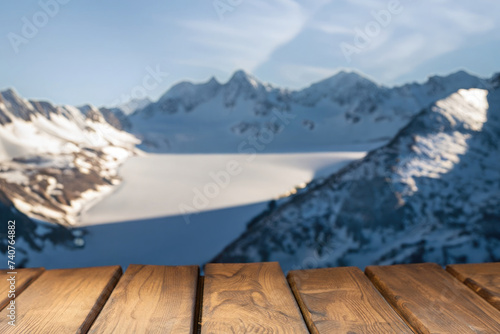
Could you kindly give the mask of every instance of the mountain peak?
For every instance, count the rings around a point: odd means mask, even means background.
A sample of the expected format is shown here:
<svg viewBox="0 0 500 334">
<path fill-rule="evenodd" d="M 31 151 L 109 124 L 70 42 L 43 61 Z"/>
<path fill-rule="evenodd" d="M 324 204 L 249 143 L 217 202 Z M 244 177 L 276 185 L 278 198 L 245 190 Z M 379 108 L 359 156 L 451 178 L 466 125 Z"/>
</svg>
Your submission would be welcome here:
<svg viewBox="0 0 500 334">
<path fill-rule="evenodd" d="M 240 70 L 235 71 L 232 76 L 232 77 L 230 80 L 236 79 L 234 80 L 247 80 L 251 78 L 252 76 L 248 73 L 243 70 L 240 69 Z"/>
<path fill-rule="evenodd" d="M 89 104 L 84 105 L 76 108 L 80 110 L 80 111 L 86 118 L 91 120 L 95 122 L 103 122 L 104 118 L 100 110 L 98 109 L 94 106 Z"/>
<path fill-rule="evenodd" d="M 299 99 L 306 99 L 308 104 L 314 104 L 319 100 L 326 96 L 330 96 L 330 98 L 337 99 L 341 96 L 344 101 L 346 97 L 357 99 L 360 90 L 364 91 L 368 94 L 371 94 L 376 91 L 380 86 L 364 76 L 356 72 L 341 70 L 333 76 L 313 84 L 307 88 L 299 91 L 297 95 Z"/>
<path fill-rule="evenodd" d="M 258 80 L 250 74 L 246 72 L 243 70 L 237 70 L 232 76 L 226 84 L 227 85 L 249 85 L 253 87 L 254 88 L 256 88 L 262 85 L 259 80 Z"/>
<path fill-rule="evenodd" d="M 27 120 L 29 119 L 29 115 L 28 115 L 31 111 L 32 107 L 30 101 L 24 98 L 17 94 L 17 93 L 14 89 L 10 88 L 2 92 L 0 92 L 0 94 L 4 103 L 7 101 L 12 107 L 17 108 L 24 111 L 21 112 L 22 116 L 23 119 Z"/>
<path fill-rule="evenodd" d="M 0 94 L 4 97 L 8 99 L 14 99 L 18 100 L 21 99 L 21 98 L 13 88 L 9 88 L 4 91 L 1 91 Z"/>
<path fill-rule="evenodd" d="M 354 71 L 342 70 L 340 70 L 335 74 L 331 77 L 344 78 L 364 78 L 362 75 Z"/>
<path fill-rule="evenodd" d="M 442 83 L 455 82 L 476 82 L 481 80 L 481 79 L 475 76 L 464 70 L 459 70 L 459 71 L 446 75 L 434 75 L 429 77 L 428 81 L 431 82 L 438 82 Z"/>
<path fill-rule="evenodd" d="M 13 88 L 9 88 L 3 91 L 0 91 L 0 94 L 12 94 L 17 95 L 17 94 Z"/>
<path fill-rule="evenodd" d="M 374 85 L 376 84 L 365 76 L 354 71 L 341 70 L 337 73 L 329 78 L 322 81 L 324 83 L 328 83 L 331 85 L 338 85 L 351 86 L 357 84 L 365 84 Z"/>
<path fill-rule="evenodd" d="M 217 90 L 220 84 L 213 76 L 209 81 L 201 83 L 194 83 L 190 81 L 183 81 L 178 83 L 173 86 L 161 97 L 159 101 L 164 101 L 170 99 L 175 99 L 184 98 L 193 99 L 197 96 L 209 94 L 209 95 L 213 94 L 213 91 Z"/>
<path fill-rule="evenodd" d="M 500 72 L 499 72 L 495 74 L 494 74 L 490 80 L 491 84 L 492 82 L 493 88 L 497 88 L 500 87 Z"/>
<path fill-rule="evenodd" d="M 213 76 L 212 76 L 207 83 L 209 85 L 213 85 L 215 84 L 220 85 L 220 84 L 217 79 Z"/>
<path fill-rule="evenodd" d="M 153 102 L 151 100 L 148 96 L 144 98 L 134 98 L 126 102 L 113 107 L 120 109 L 123 113 L 127 115 L 131 114 L 137 110 L 145 107 L 149 104 Z"/>
<path fill-rule="evenodd" d="M 183 81 L 176 84 L 169 89 L 165 95 L 166 96 L 170 98 L 173 97 L 181 96 L 187 94 L 192 91 L 195 84 L 189 81 Z"/>
<path fill-rule="evenodd" d="M 438 75 L 434 75 L 429 77 L 427 81 L 424 85 L 428 91 L 432 93 L 441 92 L 442 98 L 455 92 L 459 89 L 465 89 L 476 88 L 487 89 L 489 85 L 487 80 L 477 77 L 463 70 L 461 70 L 444 76 Z"/>
<path fill-rule="evenodd" d="M 99 110 L 94 106 L 90 104 L 86 104 L 78 107 L 77 107 L 82 113 L 86 114 L 90 112 L 94 112 Z"/>
</svg>

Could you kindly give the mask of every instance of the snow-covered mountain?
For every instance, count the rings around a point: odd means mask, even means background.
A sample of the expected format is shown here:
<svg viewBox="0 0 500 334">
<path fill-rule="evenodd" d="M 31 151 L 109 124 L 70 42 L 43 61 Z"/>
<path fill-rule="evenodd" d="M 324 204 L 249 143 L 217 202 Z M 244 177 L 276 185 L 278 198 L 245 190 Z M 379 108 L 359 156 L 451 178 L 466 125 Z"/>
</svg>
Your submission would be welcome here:
<svg viewBox="0 0 500 334">
<path fill-rule="evenodd" d="M 112 109 L 121 110 L 125 115 L 129 115 L 133 113 L 138 110 L 142 109 L 151 103 L 152 103 L 151 99 L 148 97 L 144 97 L 146 98 L 138 98 L 132 99 L 129 101 L 125 103 L 120 104 L 108 109 Z"/>
<path fill-rule="evenodd" d="M 487 88 L 487 82 L 463 71 L 444 77 L 434 76 L 422 84 L 414 83 L 391 88 L 379 85 L 355 72 L 343 72 L 298 91 L 277 88 L 261 82 L 254 77 L 242 71 L 238 71 L 223 85 L 213 78 L 202 84 L 182 82 L 174 86 L 157 101 L 138 110 L 129 117 L 131 126 L 130 131 L 142 139 L 141 149 L 154 152 L 201 153 L 251 152 L 278 152 L 331 150 L 343 145 L 376 142 L 385 143 L 418 112 L 432 103 L 449 95 L 459 89 Z"/>
<path fill-rule="evenodd" d="M 429 261 L 440 263 L 500 261 L 500 76 L 496 75 L 488 84 L 490 90 L 473 89 L 461 90 L 439 101 L 417 114 L 388 144 L 369 153 L 364 159 L 352 163 L 339 172 L 323 180 L 314 181 L 296 195 L 270 204 L 269 209 L 249 223 L 245 232 L 213 260 L 217 262 L 279 261 L 285 270 L 309 267 L 386 264 Z M 443 81 L 449 82 L 446 78 L 433 78 L 426 86 L 408 85 L 395 90 L 401 92 L 408 92 L 408 96 L 415 96 L 415 90 L 445 92 Z"/>
<path fill-rule="evenodd" d="M 40 101 L 29 101 L 20 97 L 12 89 L 0 93 L 0 189 L 13 205 L 19 210 L 31 217 L 65 225 L 76 223 L 78 215 L 85 205 L 109 192 L 113 186 L 120 182 L 116 169 L 125 159 L 136 151 L 135 147 L 139 142 L 135 137 L 116 128 L 120 123 L 111 112 L 103 112 L 90 105 L 79 108 L 68 106 L 55 106 L 48 102 Z"/>
<path fill-rule="evenodd" d="M 299 91 L 281 89 L 261 82 L 240 70 L 226 83 L 222 84 L 213 79 L 203 84 L 182 83 L 173 87 L 158 101 L 139 108 L 130 116 L 119 108 L 55 106 L 48 102 L 25 100 L 11 90 L 0 93 L 0 214 L 20 221 L 16 235 L 33 250 L 37 251 L 51 244 L 73 248 L 84 245 L 81 229 L 70 231 L 58 225 L 78 225 L 80 212 L 113 190 L 120 181 L 117 169 L 126 158 L 141 151 L 135 148 L 141 142 L 131 132 L 144 139 L 140 147 L 157 152 L 276 152 L 321 151 L 339 148 L 343 145 L 358 144 L 362 147 L 379 147 L 362 160 L 353 163 L 325 179 L 316 179 L 304 188 L 302 184 L 289 192 L 297 195 L 270 202 L 269 208 L 250 223 L 246 232 L 219 255 L 215 261 L 246 261 L 279 260 L 286 269 L 351 264 L 362 266 L 366 264 L 420 261 L 450 262 L 500 260 L 499 208 L 500 170 L 499 143 L 499 74 L 489 81 L 461 72 L 443 77 L 435 76 L 422 84 L 414 83 L 392 88 L 381 86 L 358 74 L 344 72 Z M 140 221 L 132 228 L 127 224 L 118 224 L 105 235 L 121 234 L 132 235 Z M 230 215 L 251 216 L 243 207 L 232 207 Z M 155 231 L 179 232 L 176 228 L 162 227 Z M 206 214 L 207 220 L 204 224 L 217 220 L 217 216 Z M 93 243 L 102 227 L 95 227 Z M 4 253 L 6 244 L 0 240 L 0 251 Z M 251 184 L 249 189 L 258 193 L 259 187 Z M 32 218 L 59 224 L 43 224 Z M 165 205 L 160 199 L 150 205 Z M 176 187 L 187 187 L 181 181 Z"/>
<path fill-rule="evenodd" d="M 88 104 L 78 108 L 70 106 L 55 106 L 48 102 L 24 100 L 11 89 L 0 93 L 0 185 L 18 209 L 32 217 L 63 224 L 75 224 L 81 210 L 111 190 L 118 183 L 117 168 L 135 149 L 142 139 L 141 148 L 156 152 L 235 152 L 242 153 L 319 151 L 337 149 L 343 145 L 376 142 L 379 146 L 386 142 L 420 110 L 435 101 L 461 88 L 488 87 L 489 82 L 461 71 L 445 77 L 432 77 L 424 84 L 415 83 L 393 88 L 381 86 L 356 73 L 343 72 L 297 92 L 278 88 L 260 82 L 252 76 L 239 70 L 224 85 L 212 79 L 202 85 L 185 82 L 175 85 L 156 102 L 147 104 L 148 100 L 132 101 L 129 105 L 113 108 L 96 108 Z M 137 134 L 138 139 L 125 131 Z M 132 109 L 137 110 L 131 115 L 127 115 Z"/>
</svg>

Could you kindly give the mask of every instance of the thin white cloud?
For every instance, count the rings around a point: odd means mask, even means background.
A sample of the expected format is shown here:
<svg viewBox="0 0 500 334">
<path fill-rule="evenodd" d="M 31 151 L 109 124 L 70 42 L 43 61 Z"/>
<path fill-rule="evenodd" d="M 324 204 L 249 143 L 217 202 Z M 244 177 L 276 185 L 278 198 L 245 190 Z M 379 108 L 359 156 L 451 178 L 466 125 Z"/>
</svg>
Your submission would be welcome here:
<svg viewBox="0 0 500 334">
<path fill-rule="evenodd" d="M 179 20 L 178 24 L 180 28 L 187 30 L 185 34 L 191 43 L 195 43 L 199 46 L 200 54 L 188 56 L 193 58 L 200 57 L 213 61 L 214 68 L 227 71 L 236 68 L 244 68 L 251 71 L 259 64 L 265 61 L 276 48 L 290 41 L 302 28 L 307 18 L 307 11 L 294 1 L 290 0 L 277 0 L 273 1 L 245 1 L 231 12 L 225 13 L 223 20 L 214 19 L 196 20 Z"/>
<path fill-rule="evenodd" d="M 404 9 L 401 14 L 393 15 L 388 26 L 382 28 L 379 34 L 370 40 L 368 46 L 362 48 L 359 53 L 352 56 L 352 64 L 346 60 L 339 46 L 343 42 L 354 44 L 356 29 L 364 29 L 368 23 L 374 21 L 373 11 L 386 11 L 389 1 L 361 0 L 352 1 L 336 1 L 325 5 L 311 17 L 297 37 L 279 49 L 264 63 L 259 68 L 260 72 L 271 72 L 270 77 L 280 83 L 290 81 L 291 84 L 300 79 L 314 77 L 318 74 L 336 72 L 340 67 L 353 66 L 387 84 L 393 83 L 424 64 L 450 53 L 465 49 L 470 45 L 499 42 L 500 2 L 487 0 L 477 0 L 473 2 L 461 0 L 445 0 L 399 1 Z M 293 52 L 301 49 L 306 50 L 297 57 Z"/>
<path fill-rule="evenodd" d="M 340 34 L 349 35 L 352 33 L 352 29 L 346 27 L 341 25 L 335 24 L 331 24 L 327 22 L 313 22 L 309 24 L 308 28 L 312 29 L 316 29 L 323 32 L 330 34 Z"/>
<path fill-rule="evenodd" d="M 467 10 L 460 8 L 455 8 L 451 7 L 442 13 L 443 17 L 447 18 L 452 22 L 453 26 L 458 28 L 464 33 L 469 34 L 482 33 L 491 30 L 495 27 L 495 22 L 492 18 L 487 15 L 477 13 Z"/>
<path fill-rule="evenodd" d="M 241 68 L 252 72 L 263 80 L 283 86 L 297 88 L 335 73 L 341 68 L 354 68 L 385 84 L 393 84 L 411 80 L 421 80 L 431 73 L 446 73 L 461 67 L 485 76 L 497 71 L 500 52 L 500 0 L 399 0 L 404 8 L 403 13 L 394 17 L 389 25 L 358 54 L 354 54 L 351 63 L 347 62 L 339 46 L 343 42 L 352 43 L 356 27 L 363 29 L 369 21 L 373 21 L 372 11 L 386 10 L 389 0 L 244 0 L 220 20 L 211 0 L 195 0 L 182 2 L 153 0 L 146 5 L 130 1 L 118 8 L 104 1 L 85 4 L 74 2 L 66 7 L 64 13 L 26 46 L 20 55 L 14 55 L 6 38 L 0 52 L 5 61 L 0 64 L 4 86 L 15 86 L 29 96 L 43 96 L 58 102 L 74 104 L 89 102 L 107 103 L 110 97 L 130 90 L 142 77 L 144 67 L 158 64 L 171 74 L 160 87 L 151 93 L 153 99 L 161 95 L 169 85 L 185 79 L 203 81 L 214 75 L 223 81 L 236 69 Z M 23 2 L 11 1 L 0 15 L 5 25 L 5 36 L 11 28 L 18 32 L 22 23 L 20 18 L 31 13 Z M 63 85 L 77 77 L 79 85 Z M 224 0 L 220 1 L 226 3 L 239 3 Z M 43 53 L 51 57 L 39 57 Z"/>
</svg>

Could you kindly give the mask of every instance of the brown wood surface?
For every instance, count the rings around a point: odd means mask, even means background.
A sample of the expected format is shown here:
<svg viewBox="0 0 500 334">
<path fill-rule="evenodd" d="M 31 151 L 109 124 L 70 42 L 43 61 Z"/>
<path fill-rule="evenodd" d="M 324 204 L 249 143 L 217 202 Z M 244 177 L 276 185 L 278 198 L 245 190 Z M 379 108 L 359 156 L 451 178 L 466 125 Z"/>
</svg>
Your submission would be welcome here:
<svg viewBox="0 0 500 334">
<path fill-rule="evenodd" d="M 0 314 L 0 333 L 4 334 L 13 333 L 19 334 L 50 333 L 64 334 L 69 333 L 86 333 L 109 296 L 121 275 L 121 267 L 117 266 L 105 267 L 47 270 L 25 290 L 16 300 L 16 326 L 14 327 L 8 324 L 7 307 Z"/>
<path fill-rule="evenodd" d="M 296 302 L 278 263 L 255 263 L 253 264 L 206 264 L 203 298 L 201 333 L 212 333 L 216 334 L 233 333 L 309 333 Z"/>
<path fill-rule="evenodd" d="M 12 298 L 9 298 L 10 286 L 10 282 L 6 280 L 12 276 L 9 272 L 18 272 L 14 275 L 15 277 L 15 297 L 19 296 L 27 287 L 43 273 L 44 268 L 31 268 L 27 269 L 5 270 L 0 270 L 0 310 L 7 306 Z"/>
<path fill-rule="evenodd" d="M 427 263 L 425 264 L 417 264 L 386 266 L 372 266 L 366 268 L 366 273 L 384 296 L 417 333 L 500 333 L 500 312 L 436 264 Z"/>
<path fill-rule="evenodd" d="M 466 264 L 448 265 L 446 269 L 449 272 L 485 299 L 496 308 L 500 311 L 500 263 L 484 263 L 482 264 Z"/>
<path fill-rule="evenodd" d="M 178 267 L 143 265 L 130 265 L 111 295 L 105 306 L 89 332 L 97 334 L 106 333 L 164 333 L 187 334 L 194 332 L 197 285 L 199 273 L 199 266 L 186 266 Z"/>
<path fill-rule="evenodd" d="M 355 333 L 359 334 L 370 333 L 376 334 L 385 333 L 413 333 L 405 323 L 379 293 L 360 269 L 356 267 L 345 267 L 343 268 L 335 268 L 308 270 L 292 271 L 288 274 L 288 280 L 299 304 L 307 324 L 311 333 Z"/>
</svg>

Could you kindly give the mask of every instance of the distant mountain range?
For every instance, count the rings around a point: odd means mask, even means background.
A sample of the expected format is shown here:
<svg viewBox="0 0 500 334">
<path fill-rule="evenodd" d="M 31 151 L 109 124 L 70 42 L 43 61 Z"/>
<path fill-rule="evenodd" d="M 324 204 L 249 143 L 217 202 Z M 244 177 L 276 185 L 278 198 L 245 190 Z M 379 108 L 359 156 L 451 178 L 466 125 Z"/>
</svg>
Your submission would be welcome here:
<svg viewBox="0 0 500 334">
<path fill-rule="evenodd" d="M 12 214 L 24 221 L 40 220 L 65 226 L 77 226 L 81 211 L 110 193 L 120 182 L 118 167 L 129 157 L 142 151 L 182 153 L 227 153 L 326 151 L 355 145 L 380 147 L 327 179 L 314 181 L 294 196 L 271 202 L 269 208 L 250 223 L 246 232 L 217 257 L 215 261 L 248 261 L 279 260 L 287 270 L 297 263 L 312 262 L 311 266 L 426 261 L 449 262 L 499 259 L 499 170 L 498 75 L 490 79 L 479 78 L 462 71 L 446 76 L 432 76 L 424 84 L 413 83 L 391 88 L 379 85 L 354 72 L 343 72 L 298 91 L 278 88 L 261 82 L 243 71 L 238 71 L 224 85 L 213 78 L 202 84 L 185 82 L 175 85 L 157 101 L 137 101 L 111 108 L 56 106 L 49 102 L 26 100 L 10 89 L 0 93 L 0 211 Z M 70 232 L 54 227 L 40 234 L 36 224 L 26 223 L 19 236 L 35 249 L 46 240 L 64 243 L 72 239 Z"/>
<path fill-rule="evenodd" d="M 461 89 L 420 112 L 386 145 L 371 152 L 363 159 L 349 165 L 339 172 L 323 180 L 315 180 L 299 193 L 276 203 L 272 202 L 268 210 L 249 223 L 246 231 L 215 258 L 215 262 L 279 261 L 285 270 L 310 267 L 406 263 L 427 261 L 441 263 L 500 261 L 500 74 L 485 84 L 491 89 Z"/>
<path fill-rule="evenodd" d="M 157 101 L 137 110 L 128 117 L 131 132 L 142 140 L 141 149 L 154 152 L 197 153 L 234 153 L 249 150 L 245 142 L 252 141 L 259 143 L 257 151 L 270 152 L 327 151 L 343 145 L 360 144 L 376 142 L 385 143 L 418 112 L 432 103 L 451 94 L 459 89 L 478 88 L 487 88 L 487 81 L 462 71 L 445 77 L 435 76 L 422 84 L 414 83 L 392 88 L 379 85 L 354 72 L 341 72 L 332 77 L 297 91 L 278 88 L 261 82 L 253 76 L 239 70 L 223 85 L 214 78 L 200 84 L 185 82 L 175 85 Z"/>
</svg>

